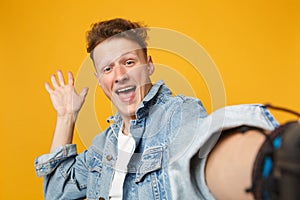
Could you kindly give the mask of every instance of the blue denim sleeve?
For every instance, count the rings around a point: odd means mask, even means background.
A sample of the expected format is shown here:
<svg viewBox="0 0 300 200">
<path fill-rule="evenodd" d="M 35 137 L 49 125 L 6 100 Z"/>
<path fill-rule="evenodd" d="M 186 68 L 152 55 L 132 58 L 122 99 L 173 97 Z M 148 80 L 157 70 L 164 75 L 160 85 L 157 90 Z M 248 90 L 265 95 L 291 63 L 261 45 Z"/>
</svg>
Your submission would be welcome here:
<svg viewBox="0 0 300 200">
<path fill-rule="evenodd" d="M 217 141 L 222 132 L 229 129 L 238 127 L 244 125 L 261 128 L 265 130 L 273 131 L 279 124 L 270 112 L 263 105 L 259 104 L 241 104 L 239 105 L 233 105 L 224 107 L 217 110 L 210 114 L 203 122 L 199 128 L 201 129 L 201 134 L 208 136 L 205 141 L 202 145 L 199 151 L 199 157 L 206 157 Z"/>
<path fill-rule="evenodd" d="M 86 195 L 87 177 L 88 173 L 88 169 L 86 165 L 86 157 L 87 151 L 77 155 L 76 144 L 71 144 L 65 146 L 59 147 L 53 152 L 49 154 L 45 154 L 39 157 L 35 161 L 35 168 L 37 176 L 43 176 L 44 180 L 44 196 L 46 200 L 69 199 L 83 199 Z"/>
</svg>

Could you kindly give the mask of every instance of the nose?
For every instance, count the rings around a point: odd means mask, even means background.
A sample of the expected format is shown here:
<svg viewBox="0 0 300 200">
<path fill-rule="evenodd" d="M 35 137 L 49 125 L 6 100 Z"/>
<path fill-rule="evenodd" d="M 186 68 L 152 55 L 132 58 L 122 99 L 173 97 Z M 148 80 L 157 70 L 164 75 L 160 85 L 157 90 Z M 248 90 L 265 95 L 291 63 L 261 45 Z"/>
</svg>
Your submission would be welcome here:
<svg viewBox="0 0 300 200">
<path fill-rule="evenodd" d="M 126 67 L 122 65 L 119 65 L 114 68 L 115 72 L 115 83 L 121 83 L 127 80 L 128 80 L 128 76 Z"/>
</svg>

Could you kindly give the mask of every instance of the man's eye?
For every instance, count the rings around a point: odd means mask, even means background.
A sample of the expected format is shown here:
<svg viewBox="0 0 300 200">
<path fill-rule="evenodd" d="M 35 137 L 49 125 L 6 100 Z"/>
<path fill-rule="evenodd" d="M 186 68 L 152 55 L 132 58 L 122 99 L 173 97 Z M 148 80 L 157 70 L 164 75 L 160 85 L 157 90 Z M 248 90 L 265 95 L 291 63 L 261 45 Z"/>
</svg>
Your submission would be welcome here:
<svg viewBox="0 0 300 200">
<path fill-rule="evenodd" d="M 135 63 L 134 62 L 133 60 L 127 60 L 125 64 L 127 65 L 125 66 L 131 66 Z"/>
<path fill-rule="evenodd" d="M 108 66 L 103 68 L 103 73 L 109 73 L 112 69 L 112 67 Z"/>
</svg>

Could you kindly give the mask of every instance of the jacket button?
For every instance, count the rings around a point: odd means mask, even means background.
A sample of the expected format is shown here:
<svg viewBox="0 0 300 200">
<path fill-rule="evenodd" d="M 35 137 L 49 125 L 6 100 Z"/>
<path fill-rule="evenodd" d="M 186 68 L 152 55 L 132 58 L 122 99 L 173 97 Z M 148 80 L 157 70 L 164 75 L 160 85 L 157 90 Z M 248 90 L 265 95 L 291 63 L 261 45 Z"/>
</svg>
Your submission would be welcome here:
<svg viewBox="0 0 300 200">
<path fill-rule="evenodd" d="M 112 156 L 111 155 L 107 155 L 106 158 L 109 162 L 110 161 L 112 160 Z M 104 200 L 104 199 L 103 198 L 103 200 Z"/>
</svg>

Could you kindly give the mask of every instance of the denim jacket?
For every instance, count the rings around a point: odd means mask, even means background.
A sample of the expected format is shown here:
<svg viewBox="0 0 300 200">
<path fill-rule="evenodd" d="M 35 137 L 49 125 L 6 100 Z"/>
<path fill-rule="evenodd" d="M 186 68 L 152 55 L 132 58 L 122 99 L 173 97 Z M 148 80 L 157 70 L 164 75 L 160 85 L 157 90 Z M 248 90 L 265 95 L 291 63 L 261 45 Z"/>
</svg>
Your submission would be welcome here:
<svg viewBox="0 0 300 200">
<path fill-rule="evenodd" d="M 222 130 L 228 129 L 242 125 L 256 126 L 268 130 L 272 130 L 278 125 L 270 113 L 262 105 L 245 105 L 231 106 L 220 109 L 208 116 L 202 104 L 198 99 L 179 95 L 174 97 L 161 80 L 153 86 L 148 94 L 139 105 L 136 114 L 136 119 L 131 121 L 130 131 L 136 143 L 136 149 L 128 165 L 123 188 L 123 199 L 157 200 L 162 199 L 214 199 L 205 182 L 204 169 L 207 155 L 216 142 Z M 86 199 L 90 200 L 103 199 L 108 200 L 110 188 L 114 173 L 117 169 L 115 165 L 118 151 L 117 147 L 118 133 L 122 123 L 121 115 L 117 114 L 109 119 L 114 122 L 102 133 L 95 137 L 90 147 L 84 152 L 77 154 L 76 145 L 72 144 L 57 148 L 53 153 L 42 155 L 35 160 L 36 175 L 44 177 L 44 191 L 45 199 Z"/>
</svg>

